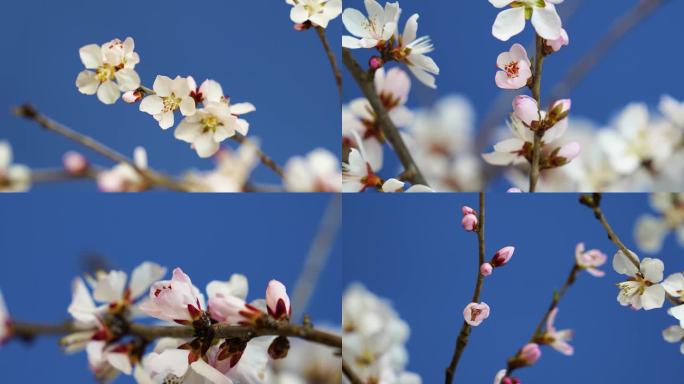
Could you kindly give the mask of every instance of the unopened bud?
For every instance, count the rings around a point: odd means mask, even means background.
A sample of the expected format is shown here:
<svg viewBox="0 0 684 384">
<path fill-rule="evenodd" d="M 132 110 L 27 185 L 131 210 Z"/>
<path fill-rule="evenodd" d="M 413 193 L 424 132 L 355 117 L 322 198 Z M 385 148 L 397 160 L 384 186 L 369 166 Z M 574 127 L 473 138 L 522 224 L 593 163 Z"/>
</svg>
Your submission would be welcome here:
<svg viewBox="0 0 684 384">
<path fill-rule="evenodd" d="M 124 93 L 122 97 L 122 98 L 125 102 L 130 104 L 135 103 L 141 100 L 143 95 L 141 91 L 137 90 L 133 91 L 129 91 Z"/>
<path fill-rule="evenodd" d="M 85 156 L 78 152 L 72 151 L 67 151 L 63 156 L 63 166 L 65 170 L 69 175 L 76 176 L 82 176 L 87 170 L 89 166 L 88 161 Z"/>
<path fill-rule="evenodd" d="M 496 267 L 500 267 L 508 263 L 513 254 L 516 248 L 512 246 L 508 246 L 503 248 L 496 252 L 491 261 L 492 266 L 496 268 Z"/>
<path fill-rule="evenodd" d="M 384 63 L 382 59 L 380 57 L 376 56 L 372 56 L 369 60 L 369 65 L 372 70 L 376 70 L 382 67 L 383 67 Z"/>
<path fill-rule="evenodd" d="M 480 272 L 482 276 L 488 276 L 492 274 L 493 268 L 491 264 L 489 263 L 485 263 L 480 266 Z"/>
</svg>

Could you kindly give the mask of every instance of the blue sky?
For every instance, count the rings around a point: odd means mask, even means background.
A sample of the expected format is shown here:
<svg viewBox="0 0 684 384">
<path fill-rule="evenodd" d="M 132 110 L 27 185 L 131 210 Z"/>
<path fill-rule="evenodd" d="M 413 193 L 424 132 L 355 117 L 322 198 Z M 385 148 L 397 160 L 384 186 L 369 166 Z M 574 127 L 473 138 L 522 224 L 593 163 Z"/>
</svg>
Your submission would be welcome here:
<svg viewBox="0 0 684 384">
<path fill-rule="evenodd" d="M 65 1 L 30 0 L 5 4 L 0 20 L 0 33 L 6 37 L 0 81 L 4 85 L 0 100 L 0 139 L 10 140 L 14 147 L 16 161 L 35 167 L 59 166 L 63 152 L 77 147 L 65 139 L 43 131 L 32 123 L 21 121 L 10 114 L 9 108 L 30 101 L 47 115 L 79 131 L 92 136 L 130 156 L 135 146 L 142 145 L 150 152 L 150 166 L 173 173 L 190 168 L 212 168 L 211 160 L 202 160 L 184 143 L 174 139 L 172 131 L 162 131 L 149 115 L 121 102 L 111 106 L 102 105 L 96 98 L 80 94 L 74 84 L 77 75 L 83 68 L 78 53 L 79 47 L 92 43 L 103 43 L 117 37 L 133 36 L 142 61 L 136 68 L 146 85 L 151 86 L 156 75 L 193 75 L 198 82 L 208 77 L 219 81 L 234 102 L 249 101 L 256 105 L 258 111 L 245 116 L 251 123 L 250 136 L 259 137 L 264 150 L 282 165 L 292 156 L 305 154 L 319 146 L 339 152 L 340 124 L 339 100 L 333 76 L 322 47 L 314 31 L 296 32 L 289 18 L 290 7 L 283 1 L 244 1 L 211 0 L 204 2 L 183 2 L 175 0 L 161 2 L 119 1 L 115 3 L 74 0 Z M 338 46 L 341 24 L 338 18 L 330 24 L 328 31 L 334 47 Z M 74 186 L 47 187 L 51 190 L 95 190 L 93 183 L 78 183 Z M 254 177 L 261 182 L 277 182 L 277 178 L 269 170 L 260 168 Z M 109 163 L 95 154 L 93 158 L 105 165 Z"/>
<path fill-rule="evenodd" d="M 0 223 L 0 254 L 7 265 L 0 269 L 0 285 L 12 315 L 17 319 L 41 322 L 60 322 L 67 318 L 71 280 L 81 273 L 84 255 L 95 251 L 104 255 L 114 267 L 128 272 L 147 259 L 172 268 L 180 265 L 202 291 L 210 280 L 225 280 L 233 273 L 243 273 L 248 277 L 250 285 L 250 300 L 264 295 L 265 286 L 271 278 L 279 279 L 292 290 L 328 202 L 329 195 L 256 195 L 183 197 L 165 194 L 151 194 L 131 196 L 96 195 L 83 198 L 80 194 L 57 194 L 46 196 L 7 196 L 0 200 L 0 210 L 4 219 Z M 0 366 L 3 372 L 3 382 L 39 383 L 56 380 L 83 383 L 92 381 L 85 354 L 66 356 L 60 351 L 55 338 L 44 338 L 29 346 L 11 342 L 0 350 Z M 336 241 L 307 310 L 316 324 L 339 324 L 341 316 L 341 241 Z M 119 379 L 118 383 L 130 383 L 132 379 Z"/>
<path fill-rule="evenodd" d="M 437 79 L 438 90 L 433 90 L 420 84 L 412 77 L 413 86 L 408 105 L 413 108 L 430 106 L 441 97 L 454 93 L 466 95 L 474 105 L 479 123 L 490 107 L 500 91 L 494 83 L 497 54 L 508 50 L 513 43 L 518 42 L 526 46 L 533 40 L 533 28 L 528 24 L 524 32 L 503 43 L 491 35 L 491 27 L 499 10 L 485 0 L 468 2 L 401 0 L 402 16 L 399 24 L 402 32 L 407 18 L 415 13 L 420 14 L 418 36 L 430 35 L 436 49 L 430 55 L 440 67 L 441 72 Z M 680 17 L 684 12 L 684 2 L 669 1 L 622 39 L 590 72 L 570 95 L 573 101 L 572 116 L 589 118 L 603 125 L 625 105 L 634 101 L 644 101 L 655 108 L 662 94 L 669 94 L 680 100 L 684 98 L 684 93 L 680 83 L 672 80 L 674 74 L 679 72 L 679 64 L 684 58 L 682 49 L 668 49 L 668 38 L 684 33 Z M 636 0 L 601 2 L 582 0 L 567 0 L 557 8 L 563 13 L 564 7 L 579 6 L 573 16 L 564 20 L 564 25 L 570 36 L 571 44 L 545 61 L 542 85 L 542 96 L 545 104 L 552 88 L 610 27 L 612 22 L 635 4 Z M 359 89 L 345 70 L 345 102 L 361 95 Z M 400 166 L 394 155 L 386 155 L 385 172 Z M 365 66 L 372 50 L 358 50 L 356 58 Z M 362 0 L 345 0 L 345 6 L 360 9 L 365 13 Z M 504 91 L 514 95 L 519 91 Z"/>
<path fill-rule="evenodd" d="M 412 333 L 407 347 L 410 355 L 409 369 L 422 374 L 424 384 L 442 382 L 462 320 L 462 310 L 472 296 L 477 266 L 477 235 L 463 231 L 460 225 L 460 207 L 465 204 L 476 207 L 477 194 L 441 194 L 426 196 L 407 195 L 397 196 L 364 195 L 346 196 L 344 203 L 344 286 L 359 280 L 375 293 L 392 301 L 397 311 L 411 325 Z M 503 246 L 514 245 L 516 251 L 510 263 L 485 280 L 482 298 L 493 308 L 489 319 L 473 331 L 456 376 L 456 383 L 489 383 L 511 355 L 528 340 L 551 300 L 552 292 L 563 284 L 574 262 L 574 249 L 577 242 L 584 241 L 588 248 L 597 248 L 612 256 L 615 248 L 589 210 L 579 205 L 575 194 L 489 194 L 486 209 L 486 236 L 487 258 Z M 524 383 L 679 383 L 682 358 L 678 346 L 662 341 L 661 330 L 677 322 L 662 310 L 636 312 L 620 306 L 616 301 L 618 276 L 608 264 L 606 277 L 599 279 L 583 273 L 561 302 L 556 324 L 559 329 L 572 328 L 575 332 L 575 356 L 566 357 L 547 347 L 537 366 L 517 372 Z M 646 195 L 617 194 L 604 196 L 604 212 L 627 246 L 635 249 L 632 231 L 636 218 L 649 210 Z M 671 236 L 660 254 L 668 274 L 681 270 L 681 250 Z"/>
</svg>

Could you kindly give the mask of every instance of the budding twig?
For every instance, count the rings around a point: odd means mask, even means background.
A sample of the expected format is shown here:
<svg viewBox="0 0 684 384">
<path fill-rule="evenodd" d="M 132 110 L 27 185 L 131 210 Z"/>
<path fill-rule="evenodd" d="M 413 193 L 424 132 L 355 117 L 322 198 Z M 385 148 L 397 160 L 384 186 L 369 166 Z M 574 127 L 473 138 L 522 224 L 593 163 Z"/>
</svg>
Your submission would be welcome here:
<svg viewBox="0 0 684 384">
<path fill-rule="evenodd" d="M 117 163 L 126 164 L 136 171 L 141 177 L 151 184 L 177 191 L 186 191 L 189 189 L 182 183 L 178 182 L 167 176 L 159 172 L 147 169 L 141 169 L 133 162 L 124 155 L 110 148 L 96 140 L 88 136 L 82 134 L 57 122 L 42 114 L 34 107 L 28 104 L 13 109 L 13 111 L 16 115 L 26 118 L 35 122 L 44 128 L 67 138 L 111 160 Z"/>
<path fill-rule="evenodd" d="M 544 57 L 544 47 L 545 43 L 543 38 L 538 35 L 536 37 L 536 48 L 534 72 L 531 88 L 532 92 L 532 96 L 537 102 L 540 109 L 541 107 L 541 81 Z M 538 129 L 534 131 L 534 137 L 529 184 L 529 192 L 535 192 L 540 173 L 541 148 L 542 140 L 544 133 L 542 130 Z"/>
<path fill-rule="evenodd" d="M 410 176 L 409 181 L 413 184 L 420 184 L 428 186 L 426 181 L 414 160 L 402 138 L 399 131 L 387 112 L 376 91 L 374 83 L 374 71 L 365 72 L 354 58 L 349 49 L 343 47 L 342 54 L 344 63 L 350 73 L 355 80 L 374 110 L 376 121 L 397 155 L 406 172 L 405 174 Z"/>
<path fill-rule="evenodd" d="M 343 87 L 342 82 L 342 75 L 337 63 L 335 55 L 331 49 L 326 33 L 325 29 L 317 25 L 315 28 L 317 34 L 320 39 L 329 61 L 336 83 L 340 100 L 342 100 Z"/>
<path fill-rule="evenodd" d="M 480 271 L 480 267 L 485 261 L 485 196 L 483 192 L 479 193 L 479 212 L 477 232 L 478 242 L 478 253 L 477 278 L 472 300 L 471 302 L 478 303 L 479 301 L 484 281 L 484 277 Z M 452 383 L 458 363 L 468 343 L 471 327 L 466 321 L 464 321 L 456 341 L 454 353 L 450 363 L 446 370 L 445 379 L 446 384 Z"/>
</svg>

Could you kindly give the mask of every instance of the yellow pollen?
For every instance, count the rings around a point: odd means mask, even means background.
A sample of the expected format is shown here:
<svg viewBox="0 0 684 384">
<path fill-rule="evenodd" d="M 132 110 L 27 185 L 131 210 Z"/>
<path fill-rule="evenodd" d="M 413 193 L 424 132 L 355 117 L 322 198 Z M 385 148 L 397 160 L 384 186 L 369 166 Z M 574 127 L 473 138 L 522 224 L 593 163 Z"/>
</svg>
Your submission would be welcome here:
<svg viewBox="0 0 684 384">
<path fill-rule="evenodd" d="M 214 132 L 218 127 L 223 125 L 223 124 L 217 117 L 213 115 L 209 115 L 201 119 L 201 123 L 204 127 L 205 131 L 210 131 Z"/>
<path fill-rule="evenodd" d="M 163 98 L 163 112 L 170 112 L 174 111 L 179 108 L 181 103 L 182 99 L 178 97 L 174 94 L 173 93 L 169 96 Z"/>
<path fill-rule="evenodd" d="M 109 64 L 104 64 L 96 69 L 96 76 L 100 83 L 103 83 L 107 81 L 111 81 L 115 79 L 116 68 Z"/>
</svg>

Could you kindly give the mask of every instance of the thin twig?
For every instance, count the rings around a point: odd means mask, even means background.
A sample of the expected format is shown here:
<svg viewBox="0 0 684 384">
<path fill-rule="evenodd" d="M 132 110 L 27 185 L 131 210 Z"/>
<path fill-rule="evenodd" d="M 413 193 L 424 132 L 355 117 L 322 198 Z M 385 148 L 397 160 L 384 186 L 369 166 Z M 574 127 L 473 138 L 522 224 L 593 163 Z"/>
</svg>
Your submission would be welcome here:
<svg viewBox="0 0 684 384">
<path fill-rule="evenodd" d="M 342 369 L 343 373 L 348 380 L 349 380 L 350 384 L 364 384 L 364 383 L 353 370 L 343 359 L 342 362 Z"/>
<path fill-rule="evenodd" d="M 223 324 L 212 324 L 214 338 L 219 339 L 238 338 L 246 340 L 262 336 L 281 336 L 298 338 L 335 348 L 342 348 L 342 338 L 338 335 L 315 329 L 309 326 L 273 321 L 261 326 L 235 326 Z M 11 333 L 20 338 L 29 339 L 43 335 L 63 335 L 78 331 L 88 331 L 89 329 L 79 328 L 71 322 L 55 325 L 45 325 L 12 321 L 11 326 Z M 193 327 L 177 326 L 155 326 L 139 324 L 129 324 L 129 334 L 138 336 L 148 340 L 152 340 L 165 337 L 185 339 L 195 337 L 195 331 Z"/>
<path fill-rule="evenodd" d="M 552 300 L 547 310 L 536 327 L 529 341 L 531 343 L 539 343 L 543 338 L 545 324 L 550 316 L 552 311 L 557 308 L 560 301 L 563 298 L 569 287 L 573 285 L 577 278 L 578 273 L 582 270 L 575 262 L 564 284 L 559 291 L 554 292 Z M 513 356 L 508 361 L 507 374 L 511 374 L 516 369 L 521 368 L 521 365 L 516 364 L 517 356 Z"/>
<path fill-rule="evenodd" d="M 34 184 L 50 183 L 70 181 L 85 179 L 96 179 L 101 170 L 93 166 L 89 166 L 87 170 L 81 174 L 73 174 L 68 172 L 63 169 L 31 169 L 31 183 Z"/>
<path fill-rule="evenodd" d="M 43 115 L 34 107 L 28 104 L 13 109 L 13 111 L 16 115 L 33 121 L 48 130 L 54 132 L 75 142 L 119 164 L 125 164 L 129 166 L 133 169 L 142 177 L 151 184 L 177 191 L 187 191 L 188 189 L 184 184 L 176 181 L 170 177 L 149 169 L 141 169 L 132 161 L 124 155 L 110 148 L 96 140 L 80 133 Z"/>
<path fill-rule="evenodd" d="M 479 211 L 477 235 L 478 239 L 478 253 L 477 278 L 472 300 L 471 302 L 478 303 L 480 298 L 484 280 L 484 277 L 480 271 L 480 267 L 485 261 L 485 196 L 483 192 L 479 193 Z M 464 321 L 456 341 L 454 353 L 450 363 L 445 372 L 445 384 L 451 384 L 452 382 L 460 359 L 468 343 L 471 327 L 468 323 Z"/>
<path fill-rule="evenodd" d="M 255 146 L 257 154 L 260 160 L 263 165 L 270 169 L 283 179 L 284 176 L 284 170 L 270 157 L 266 154 L 260 149 Z M 241 144 L 250 143 L 250 142 L 245 136 L 237 132 L 230 138 L 234 141 Z"/>
<path fill-rule="evenodd" d="M 544 39 L 537 34 L 536 41 L 536 49 L 534 70 L 533 81 L 530 87 L 532 91 L 532 96 L 537 102 L 540 109 L 542 105 L 541 94 L 541 82 L 544 58 Z M 544 134 L 543 130 L 539 129 L 534 131 L 534 139 L 533 143 L 532 154 L 529 183 L 529 192 L 535 192 L 540 173 L 541 150 L 543 134 Z"/>
<path fill-rule="evenodd" d="M 343 90 L 342 81 L 342 75 L 337 63 L 335 55 L 331 49 L 326 33 L 326 30 L 322 27 L 316 25 L 315 29 L 318 36 L 322 44 L 328 58 L 335 80 L 339 95 L 341 101 L 342 99 L 342 94 Z"/>
<path fill-rule="evenodd" d="M 351 52 L 344 47 L 342 51 L 343 58 L 343 62 L 371 105 L 375 113 L 376 121 L 397 155 L 404 168 L 404 174 L 409 181 L 413 184 L 420 184 L 428 186 L 426 181 L 414 160 L 402 138 L 396 126 L 391 119 L 376 91 L 374 83 L 374 71 L 366 72 L 362 68 L 354 58 Z"/>
<path fill-rule="evenodd" d="M 331 197 L 327 208 L 325 212 L 316 235 L 312 243 L 303 268 L 297 281 L 292 296 L 292 306 L 295 310 L 292 316 L 293 319 L 299 319 L 306 310 L 309 301 L 314 291 L 322 270 L 325 265 L 330 252 L 337 235 L 340 224 L 341 208 L 341 200 L 340 195 L 336 194 Z"/>
<path fill-rule="evenodd" d="M 595 193 L 591 195 L 582 195 L 580 199 L 580 203 L 590 208 L 594 213 L 595 218 L 602 224 L 609 238 L 627 257 L 638 270 L 640 267 L 640 263 L 634 256 L 631 251 L 627 248 L 613 229 L 607 220 L 600 206 L 602 198 L 601 193 Z"/>
</svg>

